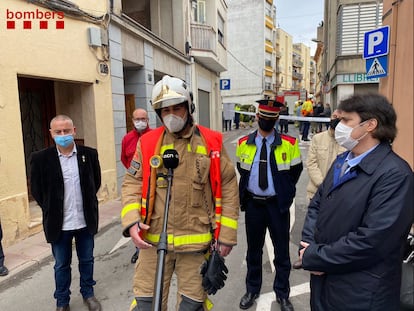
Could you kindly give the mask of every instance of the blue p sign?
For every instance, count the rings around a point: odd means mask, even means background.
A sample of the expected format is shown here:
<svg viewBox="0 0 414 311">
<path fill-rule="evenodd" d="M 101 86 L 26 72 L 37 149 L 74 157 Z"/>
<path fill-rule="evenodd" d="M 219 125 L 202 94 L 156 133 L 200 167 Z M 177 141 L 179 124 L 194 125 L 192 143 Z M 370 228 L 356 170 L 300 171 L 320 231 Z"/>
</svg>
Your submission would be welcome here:
<svg viewBox="0 0 414 311">
<path fill-rule="evenodd" d="M 230 90 L 230 79 L 221 79 L 220 82 L 220 90 Z"/>
<path fill-rule="evenodd" d="M 371 31 L 365 32 L 364 37 L 364 50 L 363 57 L 364 59 L 382 56 L 389 54 L 389 26 L 385 26 Z"/>
</svg>

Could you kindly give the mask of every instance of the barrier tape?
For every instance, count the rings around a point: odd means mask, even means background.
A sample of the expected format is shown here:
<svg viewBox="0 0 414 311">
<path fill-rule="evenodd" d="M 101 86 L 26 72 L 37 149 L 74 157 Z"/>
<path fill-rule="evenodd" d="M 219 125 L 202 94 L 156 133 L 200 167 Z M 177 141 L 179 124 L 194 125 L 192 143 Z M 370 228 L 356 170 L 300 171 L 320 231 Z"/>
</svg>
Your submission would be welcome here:
<svg viewBox="0 0 414 311">
<path fill-rule="evenodd" d="M 328 117 L 304 117 L 300 116 L 284 115 L 279 115 L 279 120 L 299 121 L 319 122 L 323 122 L 328 123 L 332 120 Z M 256 116 L 256 113 L 252 112 L 241 111 L 229 110 L 236 113 L 238 113 L 243 114 L 251 116 Z"/>
</svg>

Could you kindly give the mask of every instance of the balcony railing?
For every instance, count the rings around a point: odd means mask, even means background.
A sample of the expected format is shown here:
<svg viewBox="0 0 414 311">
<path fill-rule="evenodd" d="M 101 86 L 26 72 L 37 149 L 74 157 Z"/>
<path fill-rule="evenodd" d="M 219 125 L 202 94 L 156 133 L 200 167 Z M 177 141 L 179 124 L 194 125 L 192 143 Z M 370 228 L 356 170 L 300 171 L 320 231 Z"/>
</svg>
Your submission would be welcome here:
<svg viewBox="0 0 414 311">
<path fill-rule="evenodd" d="M 294 79 L 301 80 L 303 79 L 303 75 L 299 73 L 293 71 L 292 74 L 292 78 Z"/>
<path fill-rule="evenodd" d="M 298 67 L 303 67 L 303 61 L 297 60 L 293 60 L 293 66 Z"/>
<path fill-rule="evenodd" d="M 215 53 L 216 51 L 216 45 L 217 41 L 216 37 L 216 33 L 212 27 L 208 25 L 196 24 L 191 24 L 191 45 L 193 49 L 204 50 L 211 51 Z"/>
</svg>

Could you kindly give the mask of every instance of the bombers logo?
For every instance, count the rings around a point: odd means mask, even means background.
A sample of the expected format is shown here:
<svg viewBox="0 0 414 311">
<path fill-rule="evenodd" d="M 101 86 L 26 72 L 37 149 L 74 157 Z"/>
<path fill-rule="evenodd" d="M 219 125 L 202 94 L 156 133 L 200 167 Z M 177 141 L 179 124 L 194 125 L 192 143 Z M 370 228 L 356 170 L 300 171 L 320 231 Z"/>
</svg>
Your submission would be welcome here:
<svg viewBox="0 0 414 311">
<path fill-rule="evenodd" d="M 49 22 L 54 22 L 55 29 L 64 29 L 64 12 L 46 11 L 42 11 L 38 9 L 31 11 L 15 11 L 6 9 L 6 29 L 16 29 L 16 24 L 22 23 L 22 29 L 32 29 L 33 24 L 37 24 L 39 29 L 49 29 Z"/>
</svg>

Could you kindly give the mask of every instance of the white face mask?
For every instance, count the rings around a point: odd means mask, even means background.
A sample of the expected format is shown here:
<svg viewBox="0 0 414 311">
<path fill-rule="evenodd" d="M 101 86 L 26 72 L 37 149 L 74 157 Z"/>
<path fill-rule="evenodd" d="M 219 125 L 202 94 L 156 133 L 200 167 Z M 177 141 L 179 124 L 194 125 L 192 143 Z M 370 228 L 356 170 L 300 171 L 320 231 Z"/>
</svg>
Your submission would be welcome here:
<svg viewBox="0 0 414 311">
<path fill-rule="evenodd" d="M 138 132 L 140 132 L 146 129 L 147 127 L 147 123 L 146 121 L 138 120 L 137 121 L 133 121 L 134 125 L 134 126 Z"/>
<path fill-rule="evenodd" d="M 335 139 L 339 145 L 340 145 L 348 150 L 352 150 L 359 142 L 362 139 L 369 133 L 367 132 L 357 139 L 352 138 L 351 135 L 352 131 L 356 128 L 362 126 L 365 122 L 365 121 L 353 128 L 343 124 L 344 123 L 339 122 L 335 128 Z"/>
<path fill-rule="evenodd" d="M 186 123 L 186 117 L 184 118 L 182 118 L 174 114 L 169 114 L 163 117 L 163 122 L 164 124 L 171 133 L 176 133 L 182 131 Z"/>
</svg>

